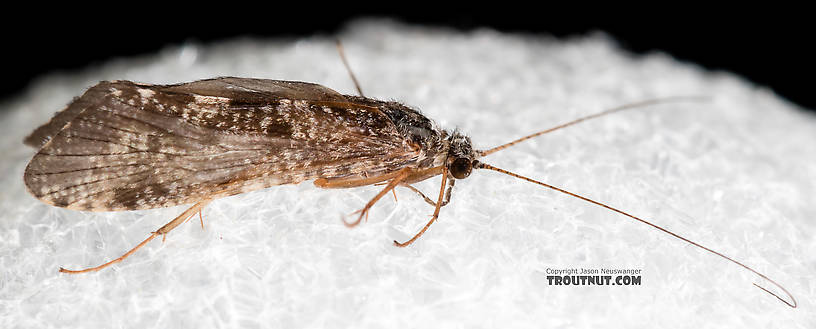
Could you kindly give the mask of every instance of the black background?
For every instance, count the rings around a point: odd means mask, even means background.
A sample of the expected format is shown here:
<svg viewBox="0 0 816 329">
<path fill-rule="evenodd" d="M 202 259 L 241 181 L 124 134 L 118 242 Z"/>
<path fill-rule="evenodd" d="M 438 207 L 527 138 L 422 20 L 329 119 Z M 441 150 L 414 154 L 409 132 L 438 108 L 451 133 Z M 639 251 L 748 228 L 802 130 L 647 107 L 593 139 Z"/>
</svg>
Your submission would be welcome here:
<svg viewBox="0 0 816 329">
<path fill-rule="evenodd" d="M 121 2 L 108 4 L 122 6 L 101 12 L 96 8 L 50 8 L 45 15 L 40 7 L 23 10 L 18 20 L 3 21 L 5 69 L 0 88 L 0 99 L 6 99 L 20 93 L 37 77 L 49 72 L 78 70 L 112 58 L 152 53 L 168 45 L 191 40 L 206 43 L 239 36 L 274 37 L 294 37 L 337 32 L 351 19 L 363 17 L 389 17 L 413 24 L 445 26 L 465 31 L 486 26 L 502 31 L 568 36 L 602 30 L 616 38 L 622 46 L 636 53 L 663 51 L 681 60 L 696 63 L 710 69 L 734 72 L 760 85 L 769 87 L 783 97 L 808 109 L 816 109 L 816 99 L 810 82 L 816 74 L 816 52 L 810 46 L 813 29 L 807 18 L 797 18 L 797 11 L 807 15 L 808 10 L 790 10 L 780 13 L 762 8 L 753 13 L 736 13 L 734 7 L 716 11 L 705 7 L 694 7 L 653 9 L 642 7 L 608 9 L 592 7 L 571 9 L 553 8 L 506 8 L 512 4 L 489 3 L 495 7 L 475 8 L 430 8 L 425 4 L 408 4 L 396 10 L 339 7 L 328 8 L 315 4 L 301 8 L 291 7 L 282 8 L 272 3 L 261 6 L 249 6 L 243 3 L 195 4 L 174 7 L 158 4 Z"/>
</svg>

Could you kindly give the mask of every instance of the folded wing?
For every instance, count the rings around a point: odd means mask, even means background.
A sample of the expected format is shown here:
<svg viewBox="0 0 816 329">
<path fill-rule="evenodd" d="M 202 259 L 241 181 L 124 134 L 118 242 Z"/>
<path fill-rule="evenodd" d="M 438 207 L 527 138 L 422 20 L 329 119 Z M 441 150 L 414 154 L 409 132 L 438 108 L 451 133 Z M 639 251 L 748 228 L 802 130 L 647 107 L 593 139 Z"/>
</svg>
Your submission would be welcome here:
<svg viewBox="0 0 816 329">
<path fill-rule="evenodd" d="M 41 148 L 26 168 L 24 180 L 30 192 L 43 202 L 72 209 L 102 211 L 157 208 L 196 202 L 202 199 L 226 196 L 280 184 L 297 183 L 305 180 L 360 175 L 376 175 L 397 169 L 417 159 L 416 146 L 399 134 L 391 121 L 376 108 L 352 103 L 339 93 L 316 84 L 286 81 L 236 78 L 218 78 L 176 85 L 160 86 L 138 84 L 126 81 L 103 82 L 93 87 L 26 139 L 26 144 Z"/>
</svg>

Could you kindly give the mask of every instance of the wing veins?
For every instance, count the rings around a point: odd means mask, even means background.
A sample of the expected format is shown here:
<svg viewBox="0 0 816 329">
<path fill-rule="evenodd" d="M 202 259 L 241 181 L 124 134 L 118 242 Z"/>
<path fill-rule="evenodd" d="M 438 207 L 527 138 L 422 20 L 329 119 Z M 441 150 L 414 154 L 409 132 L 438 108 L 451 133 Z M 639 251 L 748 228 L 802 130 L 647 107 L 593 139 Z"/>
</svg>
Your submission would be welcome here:
<svg viewBox="0 0 816 329">
<path fill-rule="evenodd" d="M 119 187 L 115 187 L 107 189 L 106 189 L 94 192 L 94 193 L 86 195 L 84 199 L 93 199 L 93 197 L 99 194 L 112 191 L 118 188 Z M 182 178 L 178 178 L 171 181 L 164 183 L 167 184 L 171 184 L 179 181 L 183 179 L 183 176 Z M 134 183 L 129 183 L 131 184 L 127 184 L 127 185 L 131 185 Z"/>
<path fill-rule="evenodd" d="M 112 179 L 128 178 L 127 177 L 139 175 L 150 172 L 152 170 L 145 170 L 135 173 L 128 174 L 112 178 L 101 179 L 89 182 L 82 183 L 68 186 L 60 187 L 60 189 L 44 194 L 40 195 L 40 197 L 47 196 L 72 188 L 83 186 L 95 183 L 103 182 Z"/>
</svg>

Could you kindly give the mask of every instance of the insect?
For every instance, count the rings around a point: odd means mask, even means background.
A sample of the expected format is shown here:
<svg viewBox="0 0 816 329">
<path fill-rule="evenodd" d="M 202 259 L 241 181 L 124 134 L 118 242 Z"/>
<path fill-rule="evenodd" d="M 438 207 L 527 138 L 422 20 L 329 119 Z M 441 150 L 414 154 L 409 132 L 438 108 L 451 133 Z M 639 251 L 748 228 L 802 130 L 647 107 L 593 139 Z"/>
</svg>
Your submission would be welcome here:
<svg viewBox="0 0 816 329">
<path fill-rule="evenodd" d="M 564 123 L 486 150 L 474 150 L 469 137 L 457 131 L 443 130 L 417 110 L 396 102 L 365 98 L 338 42 L 338 51 L 358 91 L 358 96 L 344 95 L 320 85 L 306 82 L 224 77 L 171 85 L 153 85 L 122 81 L 101 82 L 87 91 L 26 138 L 24 143 L 39 149 L 25 169 L 24 181 L 30 193 L 46 204 L 75 210 L 110 211 L 146 209 L 194 204 L 122 256 L 99 266 L 80 270 L 59 269 L 64 273 L 80 273 L 96 271 L 123 260 L 156 237 L 163 236 L 198 213 L 214 199 L 283 184 L 294 184 L 311 180 L 319 188 L 349 188 L 370 185 L 385 185 L 363 208 L 355 212 L 356 220 L 344 223 L 350 227 L 358 225 L 382 196 L 401 186 L 413 190 L 435 209 L 431 218 L 410 240 L 393 244 L 404 248 L 419 239 L 439 217 L 441 208 L 449 203 L 455 182 L 467 178 L 477 168 L 506 174 L 566 194 L 626 216 L 721 257 L 756 274 L 785 292 L 791 302 L 760 286 L 756 286 L 794 308 L 798 305 L 793 296 L 783 287 L 763 274 L 729 257 L 643 219 L 608 205 L 548 184 L 484 163 L 482 158 L 527 140 L 585 121 L 621 111 L 676 101 L 689 101 L 689 97 L 663 98 L 624 105 Z M 441 176 L 441 183 L 435 200 L 426 196 L 411 184 Z"/>
</svg>

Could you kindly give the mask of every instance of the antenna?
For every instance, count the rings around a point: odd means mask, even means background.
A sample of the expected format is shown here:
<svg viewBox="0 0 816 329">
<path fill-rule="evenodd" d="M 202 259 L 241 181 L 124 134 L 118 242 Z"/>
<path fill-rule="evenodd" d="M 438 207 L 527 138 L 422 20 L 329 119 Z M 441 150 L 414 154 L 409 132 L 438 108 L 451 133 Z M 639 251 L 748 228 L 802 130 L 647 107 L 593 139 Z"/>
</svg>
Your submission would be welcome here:
<svg viewBox="0 0 816 329">
<path fill-rule="evenodd" d="M 602 207 L 626 216 L 657 229 L 676 238 L 723 258 L 748 270 L 768 281 L 783 291 L 790 299 L 792 303 L 788 302 L 769 290 L 754 283 L 755 286 L 770 294 L 789 306 L 793 308 L 797 308 L 797 303 L 794 297 L 783 287 L 775 281 L 763 274 L 746 265 L 727 256 L 677 234 L 662 227 L 618 209 L 597 201 L 539 181 L 534 180 L 482 162 L 479 162 L 473 167 L 481 169 L 488 169 L 543 186 Z"/>
<path fill-rule="evenodd" d="M 660 98 L 633 103 L 628 104 L 603 111 L 576 119 L 554 127 L 528 135 L 507 143 L 492 148 L 487 150 L 478 151 L 479 156 L 482 157 L 491 154 L 529 139 L 585 121 L 625 110 L 640 108 L 652 105 L 663 104 L 675 102 L 690 101 L 703 101 L 710 100 L 710 98 L 703 96 L 680 96 L 676 97 L 672 97 Z"/>
<path fill-rule="evenodd" d="M 345 56 L 343 45 L 339 39 L 336 40 L 336 45 L 338 53 L 354 84 L 358 92 L 359 96 L 365 97 L 362 91 L 359 83 L 349 65 Z"/>
</svg>

